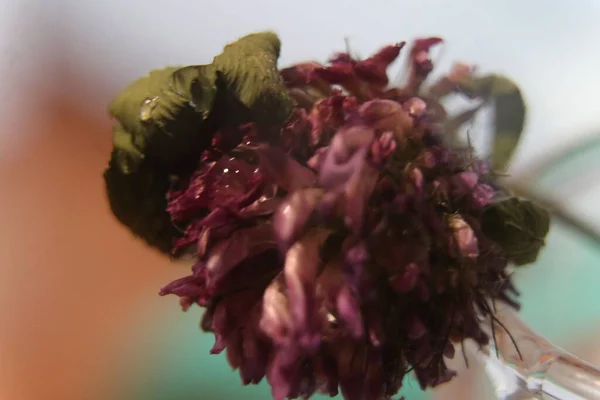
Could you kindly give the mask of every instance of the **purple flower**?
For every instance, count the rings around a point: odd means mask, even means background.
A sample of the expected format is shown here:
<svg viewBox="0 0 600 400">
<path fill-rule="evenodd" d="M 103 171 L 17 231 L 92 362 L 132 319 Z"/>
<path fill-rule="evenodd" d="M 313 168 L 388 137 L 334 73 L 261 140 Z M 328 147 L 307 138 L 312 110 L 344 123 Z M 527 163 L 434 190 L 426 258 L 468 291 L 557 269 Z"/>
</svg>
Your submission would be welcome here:
<svg viewBox="0 0 600 400">
<path fill-rule="evenodd" d="M 443 135 L 444 111 L 437 102 L 419 96 L 419 88 L 433 67 L 428 50 L 442 39 L 432 38 L 416 40 L 411 48 L 408 87 L 391 91 L 383 90 L 388 83 L 387 68 L 398 56 L 404 43 L 386 47 L 362 61 L 340 52 L 326 65 L 303 63 L 280 71 L 296 102 L 296 109 L 277 135 L 267 135 L 252 124 L 218 134 L 210 161 L 204 159 L 194 175 L 177 183 L 170 194 L 168 210 L 174 222 L 185 228 L 185 234 L 175 245 L 176 251 L 190 250 L 197 256 L 191 274 L 164 286 L 160 295 L 178 295 L 184 310 L 194 303 L 206 308 L 201 327 L 215 334 L 214 354 L 226 350 L 229 363 L 240 372 L 243 384 L 257 383 L 266 375 L 275 400 L 310 396 L 318 391 L 334 397 L 340 390 L 345 399 L 384 400 L 396 395 L 406 374 L 412 370 L 423 388 L 439 386 L 456 374 L 445 365 L 444 357 L 454 357 L 454 345 L 469 338 L 482 345 L 489 340 L 478 324 L 479 314 L 488 314 L 487 299 L 497 299 L 518 307 L 506 267 L 509 259 L 499 245 L 482 233 L 482 213 L 496 195 L 496 185 L 486 164 L 471 157 L 467 150 L 449 147 Z"/>
</svg>

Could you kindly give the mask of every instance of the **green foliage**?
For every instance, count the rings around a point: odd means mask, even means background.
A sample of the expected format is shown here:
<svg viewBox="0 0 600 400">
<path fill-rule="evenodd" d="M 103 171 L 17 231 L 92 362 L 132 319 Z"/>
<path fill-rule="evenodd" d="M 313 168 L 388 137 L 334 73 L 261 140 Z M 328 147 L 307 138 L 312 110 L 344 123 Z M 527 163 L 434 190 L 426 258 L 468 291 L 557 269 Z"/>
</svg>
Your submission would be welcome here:
<svg viewBox="0 0 600 400">
<path fill-rule="evenodd" d="M 547 210 L 533 202 L 515 197 L 512 197 L 488 206 L 482 217 L 482 228 L 484 235 L 499 244 L 507 253 L 510 260 L 518 266 L 535 262 L 541 249 L 545 245 L 545 240 L 550 228 L 550 216 Z"/>
<path fill-rule="evenodd" d="M 222 54 L 215 57 L 212 64 L 213 68 L 223 74 L 226 85 L 243 104 L 250 109 L 253 120 L 260 124 L 280 126 L 286 121 L 292 111 L 293 103 L 288 90 L 284 84 L 277 67 L 277 61 L 280 51 L 280 40 L 274 32 L 263 32 L 246 36 L 235 42 L 226 46 Z"/>
<path fill-rule="evenodd" d="M 182 68 L 169 67 L 161 70 L 156 70 L 137 80 L 124 89 L 110 104 L 109 111 L 116 121 L 113 130 L 113 145 L 128 155 L 129 164 L 124 164 L 122 168 L 130 173 L 146 156 L 167 166 L 171 166 L 178 160 L 190 153 L 191 146 L 201 141 L 199 137 L 202 124 L 208 117 L 215 102 L 217 87 L 217 78 L 212 70 L 204 66 L 190 66 Z"/>
<path fill-rule="evenodd" d="M 526 113 L 526 104 L 519 88 L 515 83 L 505 76 L 494 74 L 481 77 L 475 77 L 471 76 L 464 78 L 458 82 L 458 90 L 469 97 L 482 99 L 486 102 L 492 102 L 494 109 L 494 133 L 492 153 L 492 166 L 497 170 L 504 170 L 517 147 L 524 128 Z"/>
</svg>

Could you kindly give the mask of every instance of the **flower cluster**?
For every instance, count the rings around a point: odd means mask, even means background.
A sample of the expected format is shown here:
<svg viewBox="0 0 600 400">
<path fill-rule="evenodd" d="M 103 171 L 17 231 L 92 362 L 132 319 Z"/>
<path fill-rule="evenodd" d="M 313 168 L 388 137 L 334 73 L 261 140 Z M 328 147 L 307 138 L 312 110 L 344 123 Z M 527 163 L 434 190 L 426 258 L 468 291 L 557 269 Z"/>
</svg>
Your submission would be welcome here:
<svg viewBox="0 0 600 400">
<path fill-rule="evenodd" d="M 409 54 L 409 70 L 405 86 L 388 89 L 387 68 L 398 56 L 405 43 L 385 47 L 367 60 L 357 60 L 347 53 L 336 54 L 327 65 L 304 63 L 280 71 L 296 103 L 295 111 L 278 135 L 265 135 L 251 123 L 218 133 L 194 175 L 177 183 L 169 195 L 168 210 L 174 223 L 185 227 L 185 234 L 176 243 L 175 252 L 191 251 L 197 258 L 190 275 L 166 285 L 160 293 L 179 295 L 184 310 L 194 303 L 206 308 L 201 327 L 216 337 L 211 353 L 226 351 L 231 367 L 238 369 L 244 384 L 257 383 L 266 376 L 276 400 L 323 393 L 333 396 L 340 390 L 345 399 L 385 400 L 398 393 L 405 375 L 412 370 L 423 388 L 434 387 L 451 379 L 456 374 L 445 365 L 445 358 L 454 358 L 455 344 L 470 338 L 483 345 L 490 339 L 480 328 L 480 316 L 491 313 L 487 301 L 497 299 L 518 307 L 511 295 L 517 295 L 506 269 L 510 257 L 500 244 L 484 234 L 483 214 L 496 199 L 498 188 L 486 163 L 471 156 L 470 149 L 451 148 L 445 141 L 442 125 L 445 114 L 439 103 L 419 95 L 420 87 L 433 68 L 428 49 L 441 41 L 438 37 L 414 41 Z"/>
</svg>

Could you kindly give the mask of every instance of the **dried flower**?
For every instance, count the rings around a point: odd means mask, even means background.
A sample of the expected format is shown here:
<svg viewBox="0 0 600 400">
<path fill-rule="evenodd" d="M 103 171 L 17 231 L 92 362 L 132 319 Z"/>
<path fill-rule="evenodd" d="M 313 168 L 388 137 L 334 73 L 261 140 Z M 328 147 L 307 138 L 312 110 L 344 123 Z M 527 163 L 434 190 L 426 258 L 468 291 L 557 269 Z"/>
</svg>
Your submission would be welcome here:
<svg viewBox="0 0 600 400">
<path fill-rule="evenodd" d="M 493 174 L 484 162 L 474 158 L 468 148 L 452 148 L 444 135 L 445 111 L 435 100 L 420 96 L 420 88 L 433 67 L 428 50 L 442 39 L 434 38 L 415 41 L 410 54 L 409 77 L 406 88 L 388 90 L 387 66 L 396 59 L 405 43 L 386 47 L 362 62 L 345 53 L 337 54 L 328 65 L 307 62 L 280 71 L 297 107 L 275 135 L 263 133 L 266 128 L 256 122 L 218 130 L 209 156 L 202 158 L 194 174 L 180 175 L 169 194 L 168 210 L 174 223 L 186 228 L 183 236 L 176 241 L 174 251 L 195 253 L 197 260 L 190 275 L 170 283 L 161 290 L 161 295 L 179 295 L 184 310 L 194 304 L 207 308 L 200 326 L 216 335 L 212 354 L 226 350 L 229 363 L 240 372 L 243 384 L 257 383 L 266 375 L 275 400 L 310 396 L 318 391 L 333 396 L 340 390 L 345 399 L 387 400 L 398 392 L 406 375 L 412 370 L 423 388 L 434 387 L 451 379 L 456 373 L 446 367 L 444 358 L 454 357 L 454 344 L 469 338 L 483 346 L 490 339 L 480 327 L 480 317 L 491 313 L 487 301 L 498 299 L 517 307 L 514 288 L 506 271 L 508 262 L 522 263 L 534 260 L 548 230 L 547 216 L 532 204 L 515 199 L 499 202 Z"/>
</svg>

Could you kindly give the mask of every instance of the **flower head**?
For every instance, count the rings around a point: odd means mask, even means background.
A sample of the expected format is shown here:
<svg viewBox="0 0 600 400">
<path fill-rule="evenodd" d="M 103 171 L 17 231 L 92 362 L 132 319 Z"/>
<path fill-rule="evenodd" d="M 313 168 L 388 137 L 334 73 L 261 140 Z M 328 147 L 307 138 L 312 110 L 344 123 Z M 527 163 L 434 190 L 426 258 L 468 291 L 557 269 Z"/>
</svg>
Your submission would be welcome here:
<svg viewBox="0 0 600 400">
<path fill-rule="evenodd" d="M 175 244 L 176 251 L 192 250 L 197 259 L 191 274 L 164 287 L 160 293 L 179 295 L 184 309 L 195 303 L 206 308 L 201 327 L 215 334 L 214 354 L 226 350 L 231 367 L 239 370 L 244 384 L 256 383 L 266 376 L 276 400 L 306 396 L 321 392 L 333 396 L 340 390 L 345 399 L 388 399 L 397 393 L 406 374 L 413 370 L 423 388 L 434 387 L 453 378 L 456 373 L 447 367 L 444 358 L 453 358 L 456 343 L 469 338 L 483 346 L 490 339 L 480 327 L 480 316 L 489 314 L 488 299 L 498 299 L 517 306 L 507 269 L 508 261 L 529 262 L 544 242 L 532 241 L 526 249 L 505 237 L 520 235 L 510 230 L 519 223 L 543 238 L 549 228 L 533 206 L 511 203 L 512 208 L 499 206 L 498 187 L 489 168 L 470 154 L 470 149 L 450 147 L 441 128 L 445 114 L 435 111 L 440 105 L 419 95 L 419 88 L 433 67 L 428 50 L 442 39 L 434 38 L 415 41 L 410 52 L 409 81 L 401 91 L 387 91 L 387 67 L 397 58 L 404 43 L 386 47 L 371 57 L 360 61 L 344 53 L 336 55 L 327 66 L 306 62 L 280 71 L 296 102 L 296 109 L 277 137 L 249 133 L 248 126 L 224 134 L 228 147 L 217 149 L 218 157 L 202 162 L 195 174 L 180 181 L 170 194 L 168 210 L 174 222 L 185 227 L 185 235 Z"/>
</svg>

